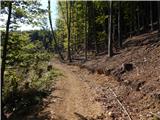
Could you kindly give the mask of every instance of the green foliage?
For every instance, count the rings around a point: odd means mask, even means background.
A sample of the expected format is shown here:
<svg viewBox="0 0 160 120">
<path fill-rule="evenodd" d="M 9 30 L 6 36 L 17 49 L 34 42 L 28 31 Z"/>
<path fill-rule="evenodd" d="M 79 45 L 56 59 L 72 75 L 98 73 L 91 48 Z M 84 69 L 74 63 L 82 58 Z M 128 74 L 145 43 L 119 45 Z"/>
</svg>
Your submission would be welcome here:
<svg viewBox="0 0 160 120">
<path fill-rule="evenodd" d="M 98 36 L 99 40 L 103 41 L 104 40 L 108 37 L 107 36 L 105 32 L 106 31 L 101 32 L 98 32 L 97 38 Z"/>
<path fill-rule="evenodd" d="M 96 51 L 96 53 L 98 53 L 98 49 L 103 49 L 103 52 L 107 52 L 106 49 L 108 45 L 107 39 L 109 18 L 109 13 L 110 9 L 109 5 L 109 1 L 73 1 L 72 7 L 70 12 L 71 12 L 71 41 L 70 39 L 71 49 L 74 51 L 84 51 L 85 47 L 84 49 L 85 39 L 87 42 L 87 46 L 86 44 L 88 50 Z M 112 4 L 112 26 L 111 33 L 114 34 L 114 39 L 113 41 L 115 45 L 118 49 L 118 46 L 121 47 L 122 39 L 124 39 L 130 35 L 138 34 L 141 32 L 146 32 L 146 30 L 151 28 L 151 21 L 156 22 L 159 18 L 157 13 L 159 6 L 158 8 L 157 2 L 153 2 L 153 4 L 150 3 L 152 2 L 147 2 L 141 1 L 137 2 L 131 1 L 132 2 L 124 1 L 113 1 Z M 58 4 L 58 11 L 59 17 L 57 20 L 57 26 L 56 33 L 57 37 L 62 45 L 64 46 L 66 50 L 69 48 L 66 39 L 67 41 L 67 30 L 65 21 L 67 21 L 66 12 L 67 10 L 66 5 L 66 1 L 59 1 L 61 4 Z M 99 45 L 100 44 L 105 44 L 104 48 L 95 47 Z M 153 27 L 157 30 L 156 25 L 153 25 L 156 27 Z M 150 9 L 150 6 L 152 6 L 152 9 Z M 151 15 L 151 10 L 152 12 L 152 18 Z M 84 47 L 79 47 L 79 46 L 83 46 Z M 76 55 L 76 52 L 72 52 L 75 53 Z"/>
<path fill-rule="evenodd" d="M 29 43 L 29 37 L 28 35 L 24 33 L 23 35 L 20 33 L 18 33 L 14 32 L 10 34 L 10 37 L 8 43 L 8 48 L 7 46 L 8 51 L 6 63 L 9 65 L 11 65 L 19 63 L 22 61 L 23 61 L 23 56 L 22 58 L 21 54 L 22 56 L 21 51 L 22 53 L 26 50 L 22 48 L 24 47 L 23 46 Z"/>
<path fill-rule="evenodd" d="M 16 18 L 28 17 L 27 16 L 27 14 L 25 10 L 20 8 L 16 8 L 15 10 L 15 14 L 14 12 Z"/>
<path fill-rule="evenodd" d="M 97 16 L 96 21 L 97 24 L 102 24 L 102 26 L 105 22 L 105 20 L 109 17 L 106 15 L 107 16 L 103 15 L 101 16 Z"/>
<path fill-rule="evenodd" d="M 73 47 L 79 43 L 83 42 L 85 38 L 85 33 L 84 28 L 85 24 L 84 20 L 85 22 L 85 3 L 87 2 L 81 1 L 72 1 L 71 5 L 72 3 L 71 11 L 69 10 L 68 13 L 69 15 L 70 13 L 71 12 L 71 34 L 70 32 L 71 36 L 70 44 L 72 48 L 71 49 L 73 49 Z M 58 11 L 59 17 L 56 21 L 56 28 L 57 26 L 56 34 L 60 44 L 64 47 L 65 50 L 67 50 L 68 46 L 67 30 L 67 26 L 66 22 L 67 20 L 66 13 L 67 11 L 66 6 L 66 2 L 64 1 L 59 1 L 58 7 Z M 79 39 L 79 42 L 76 40 Z"/>
<path fill-rule="evenodd" d="M 43 42 L 39 40 L 35 40 L 31 42 L 30 37 L 32 33 L 21 32 L 11 32 L 10 35 L 9 39 L 9 43 L 7 47 L 7 55 L 6 66 L 5 75 L 4 86 L 2 90 L 2 99 L 5 105 L 4 110 L 6 112 L 8 111 L 13 112 L 14 109 L 18 110 L 25 106 L 29 106 L 33 104 L 35 104 L 40 101 L 43 97 L 41 94 L 48 94 L 48 92 L 51 87 L 56 79 L 57 76 L 60 75 L 55 69 L 51 69 L 49 72 L 47 69 L 48 63 L 53 55 L 51 55 L 53 54 L 44 48 Z M 33 91 L 35 95 L 31 95 L 32 93 Z M 2 38 L 2 42 L 3 44 L 3 40 Z M 30 102 L 32 101 L 33 103 Z"/>
<path fill-rule="evenodd" d="M 45 71 L 43 67 L 43 69 L 39 69 L 39 70 L 43 70 L 43 73 L 40 74 L 43 74 L 42 78 L 41 76 L 40 78 L 38 74 L 40 73 L 37 74 L 38 73 L 34 73 L 37 71 L 33 71 L 32 75 L 30 76 L 32 77 L 31 80 L 31 87 L 36 89 L 40 91 L 47 90 L 48 90 L 52 87 L 50 86 L 53 86 L 53 81 L 50 80 L 52 80 L 58 76 L 61 75 L 56 69 L 52 69 L 51 71 Z M 36 74 L 38 76 L 35 76 L 35 74 Z"/>
</svg>

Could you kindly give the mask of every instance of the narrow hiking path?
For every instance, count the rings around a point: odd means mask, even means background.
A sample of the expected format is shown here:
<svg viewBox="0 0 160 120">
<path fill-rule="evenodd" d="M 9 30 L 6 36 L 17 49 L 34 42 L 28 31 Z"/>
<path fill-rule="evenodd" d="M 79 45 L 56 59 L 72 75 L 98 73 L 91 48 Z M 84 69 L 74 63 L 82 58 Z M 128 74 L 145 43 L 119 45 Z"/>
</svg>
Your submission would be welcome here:
<svg viewBox="0 0 160 120">
<path fill-rule="evenodd" d="M 134 91 L 131 87 L 121 83 L 117 81 L 112 77 L 104 74 L 93 73 L 84 68 L 79 67 L 77 66 L 69 65 L 62 63 L 55 59 L 54 58 L 51 62 L 54 68 L 58 69 L 63 75 L 62 76 L 58 76 L 56 81 L 52 88 L 51 87 L 50 95 L 42 100 L 41 104 L 34 105 L 29 114 L 19 114 L 15 120 L 73 120 L 142 120 L 140 119 L 148 120 L 152 120 L 153 116 L 150 113 L 151 110 L 153 113 L 157 113 L 159 110 L 159 103 L 152 99 L 149 99 L 148 95 L 140 91 Z M 149 109 L 145 106 L 153 105 L 154 102 L 155 106 L 156 107 Z M 111 88 L 114 92 L 114 93 L 110 90 Z M 115 95 L 113 95 L 116 94 L 116 98 Z"/>
<path fill-rule="evenodd" d="M 51 93 L 51 96 L 53 96 L 50 101 L 51 101 L 43 111 L 42 114 L 48 112 L 50 112 L 50 115 L 51 119 L 56 120 L 79 120 L 94 119 L 103 115 L 103 111 L 100 104 L 96 100 L 95 102 L 96 92 L 92 89 L 91 89 L 89 85 L 87 83 L 83 78 L 83 74 L 80 74 L 79 68 L 75 66 L 69 66 L 64 64 L 57 61 L 56 60 L 56 64 L 54 60 L 53 65 L 53 67 L 58 69 L 62 72 L 63 76 L 56 82 L 55 89 L 56 90 Z"/>
<path fill-rule="evenodd" d="M 138 120 L 143 119 L 152 120 L 153 116 L 151 115 L 149 111 L 157 112 L 158 107 L 155 107 L 155 110 L 153 109 L 150 110 L 146 109 L 146 105 L 149 105 L 155 102 L 155 106 L 159 106 L 159 103 L 158 103 L 152 99 L 148 99 L 148 94 L 144 95 L 144 93 L 140 91 L 136 91 L 130 88 L 132 87 L 120 83 L 110 76 L 105 76 L 104 74 L 100 74 L 94 73 L 94 74 L 86 69 L 81 68 L 77 66 L 69 65 L 60 62 L 54 59 L 52 62 L 54 68 L 58 69 L 62 72 L 63 76 L 60 76 L 55 85 L 54 89 L 49 97 L 50 99 L 46 98 L 46 101 L 50 101 L 39 114 L 41 116 L 45 116 L 46 112 L 48 116 L 47 120 Z M 109 89 L 110 87 L 114 92 L 114 93 Z M 116 98 L 114 94 L 117 94 Z M 41 118 L 43 117 L 38 117 Z"/>
</svg>

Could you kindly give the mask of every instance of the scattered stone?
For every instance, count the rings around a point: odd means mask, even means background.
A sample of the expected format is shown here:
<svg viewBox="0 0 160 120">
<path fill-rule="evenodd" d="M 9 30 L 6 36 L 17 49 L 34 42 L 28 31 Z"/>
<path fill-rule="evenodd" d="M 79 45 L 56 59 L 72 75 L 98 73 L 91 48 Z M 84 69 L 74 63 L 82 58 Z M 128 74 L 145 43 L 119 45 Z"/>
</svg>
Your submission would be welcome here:
<svg viewBox="0 0 160 120">
<path fill-rule="evenodd" d="M 99 117 L 98 115 L 95 120 L 99 119 L 97 120 L 102 120 L 107 117 L 102 113 Z"/>
<path fill-rule="evenodd" d="M 124 85 L 130 85 L 131 83 L 131 81 L 127 80 L 125 80 L 123 81 Z"/>
<path fill-rule="evenodd" d="M 157 93 L 154 93 L 150 96 L 152 97 L 156 99 L 156 100 L 160 100 L 160 92 L 155 92 Z"/>
<path fill-rule="evenodd" d="M 108 76 L 110 75 L 112 70 L 110 69 L 105 69 L 104 72 L 105 75 Z"/>
<path fill-rule="evenodd" d="M 113 112 L 109 111 L 111 112 L 108 112 L 108 116 L 110 117 L 114 117 L 114 116 Z"/>
<path fill-rule="evenodd" d="M 49 101 L 45 98 L 43 98 L 43 102 L 47 102 Z"/>
<path fill-rule="evenodd" d="M 135 80 L 131 83 L 131 88 L 134 90 L 139 91 L 141 88 L 145 83 L 145 81 Z"/>
<path fill-rule="evenodd" d="M 56 101 L 56 99 L 51 100 L 52 103 L 55 103 Z"/>
<path fill-rule="evenodd" d="M 109 105 L 105 108 L 110 109 L 114 106 L 110 105 Z"/>
<path fill-rule="evenodd" d="M 54 111 L 50 111 L 51 115 L 54 115 L 55 114 Z"/>
<path fill-rule="evenodd" d="M 102 68 L 98 68 L 97 71 L 98 74 L 104 74 L 104 70 Z"/>
<path fill-rule="evenodd" d="M 152 114 L 147 114 L 146 117 L 148 117 L 148 118 L 152 117 Z"/>
</svg>

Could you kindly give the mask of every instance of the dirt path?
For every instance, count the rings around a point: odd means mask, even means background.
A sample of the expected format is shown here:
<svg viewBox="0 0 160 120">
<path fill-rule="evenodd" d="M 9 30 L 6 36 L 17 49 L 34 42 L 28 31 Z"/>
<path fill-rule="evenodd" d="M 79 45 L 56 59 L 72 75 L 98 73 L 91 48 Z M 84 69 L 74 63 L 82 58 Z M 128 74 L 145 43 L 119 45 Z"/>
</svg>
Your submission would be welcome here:
<svg viewBox="0 0 160 120">
<path fill-rule="evenodd" d="M 51 118 L 54 120 L 83 120 L 97 118 L 97 117 L 102 115 L 103 113 L 103 111 L 99 103 L 95 101 L 96 93 L 93 89 L 91 89 L 87 83 L 87 82 L 84 81 L 82 77 L 80 77 L 80 74 L 78 70 L 78 67 L 72 66 L 68 66 L 64 64 L 58 62 L 53 64 L 53 67 L 58 69 L 62 72 L 63 76 L 57 81 L 56 86 L 55 85 L 56 90 L 52 92 L 51 96 L 53 96 L 50 101 L 52 101 L 53 102 L 49 103 L 47 108 L 43 110 L 46 112 L 50 112 L 51 114 Z"/>
<path fill-rule="evenodd" d="M 126 84 L 122 84 L 114 79 L 114 78 L 110 76 L 106 76 L 103 74 L 94 73 L 94 74 L 86 69 L 71 65 L 64 64 L 57 61 L 53 59 L 53 67 L 59 69 L 63 75 L 58 77 L 55 85 L 53 85 L 53 89 L 51 90 L 51 94 L 46 98 L 44 98 L 41 104 L 36 105 L 29 115 L 17 116 L 22 119 L 14 119 L 17 120 L 74 120 L 129 120 L 130 117 L 133 120 L 152 120 L 154 116 L 153 116 L 148 112 L 152 111 L 155 113 L 159 114 L 159 104 L 158 100 L 153 99 L 146 94 L 141 91 L 136 91 Z M 111 88 L 114 92 L 114 94 L 110 90 Z M 152 105 L 156 105 L 153 108 Z"/>
</svg>

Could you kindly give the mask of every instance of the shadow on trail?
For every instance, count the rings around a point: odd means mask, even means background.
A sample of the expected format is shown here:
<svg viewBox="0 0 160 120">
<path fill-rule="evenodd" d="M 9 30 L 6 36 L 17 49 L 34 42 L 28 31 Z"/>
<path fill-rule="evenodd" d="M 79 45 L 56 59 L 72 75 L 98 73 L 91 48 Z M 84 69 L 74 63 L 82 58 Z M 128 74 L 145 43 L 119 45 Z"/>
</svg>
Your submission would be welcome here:
<svg viewBox="0 0 160 120">
<path fill-rule="evenodd" d="M 74 113 L 78 119 L 79 120 L 88 120 L 87 117 L 84 116 L 76 112 Z"/>
<path fill-rule="evenodd" d="M 5 113 L 6 119 L 7 120 L 46 120 L 44 119 L 48 120 L 51 119 L 51 115 L 50 112 L 42 112 L 47 106 L 53 102 L 51 99 L 61 99 L 61 98 L 57 96 L 53 96 L 52 97 L 51 92 L 47 91 L 39 91 L 35 89 L 28 89 L 24 91 L 17 91 L 8 96 L 7 100 L 5 102 L 5 108 L 4 106 L 3 112 Z"/>
<path fill-rule="evenodd" d="M 95 118 L 93 117 L 85 116 L 76 112 L 74 112 L 74 113 L 78 119 L 79 120 L 102 120 L 106 118 L 105 115 L 101 114 L 100 116 L 96 116 Z"/>
</svg>

